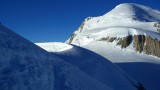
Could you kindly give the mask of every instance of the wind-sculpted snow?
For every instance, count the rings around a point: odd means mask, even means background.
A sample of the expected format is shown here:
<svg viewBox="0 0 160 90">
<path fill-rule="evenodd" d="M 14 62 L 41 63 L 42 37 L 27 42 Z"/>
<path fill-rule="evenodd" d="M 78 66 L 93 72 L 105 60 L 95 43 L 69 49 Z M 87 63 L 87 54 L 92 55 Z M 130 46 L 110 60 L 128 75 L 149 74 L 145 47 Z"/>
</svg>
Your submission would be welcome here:
<svg viewBox="0 0 160 90">
<path fill-rule="evenodd" d="M 53 54 L 51 54 L 40 48 L 34 44 L 30 42 L 1 25 L 0 26 L 0 90 L 115 90 L 100 82 L 86 74 L 82 71 L 76 67 L 58 58 Z"/>
<path fill-rule="evenodd" d="M 54 86 L 54 73 L 52 69 L 52 65 L 48 61 L 47 53 L 41 49 L 40 49 L 28 41 L 19 36 L 13 32 L 4 27 L 5 26 L 0 25 L 0 67 L 0 89 L 3 90 L 45 90 L 45 89 L 49 90 L 53 90 Z"/>
</svg>

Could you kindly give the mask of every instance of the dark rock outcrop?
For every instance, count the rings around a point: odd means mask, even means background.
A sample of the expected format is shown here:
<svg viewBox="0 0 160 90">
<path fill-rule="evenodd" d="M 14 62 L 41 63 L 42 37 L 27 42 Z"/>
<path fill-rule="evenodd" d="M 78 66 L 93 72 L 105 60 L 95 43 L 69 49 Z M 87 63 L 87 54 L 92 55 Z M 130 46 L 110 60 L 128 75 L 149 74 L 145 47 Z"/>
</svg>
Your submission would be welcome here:
<svg viewBox="0 0 160 90">
<path fill-rule="evenodd" d="M 144 50 L 144 46 L 146 41 L 144 40 L 146 40 L 146 36 L 142 35 L 134 35 L 133 39 L 134 37 L 134 46 L 135 50 L 140 52 L 140 53 Z"/>
<path fill-rule="evenodd" d="M 85 22 L 85 20 L 80 27 L 79 27 L 77 31 L 73 33 L 66 43 L 71 44 L 72 40 L 73 42 L 74 37 L 76 37 L 77 36 L 77 32 L 78 32 L 79 33 L 81 33 L 83 29 Z M 87 20 L 88 20 L 88 19 L 87 18 Z"/>
<path fill-rule="evenodd" d="M 101 38 L 100 41 L 104 41 L 111 42 L 116 41 L 114 40 L 118 41 L 117 45 L 121 45 L 121 48 L 125 48 L 129 46 L 132 42 L 132 36 L 131 35 L 126 37 L 121 38 L 111 37 Z"/>
<path fill-rule="evenodd" d="M 118 43 L 117 44 L 117 45 L 121 45 L 121 48 L 125 48 L 129 46 L 132 42 L 132 40 L 133 40 L 131 35 L 128 36 L 124 38 L 120 38 Z"/>
<path fill-rule="evenodd" d="M 160 33 L 160 22 L 156 22 L 156 24 L 155 22 L 153 26 L 156 27 L 158 32 Z"/>
<path fill-rule="evenodd" d="M 151 36 L 141 35 L 133 35 L 135 36 L 130 35 L 129 36 L 121 38 L 111 37 L 101 38 L 100 41 L 103 41 L 112 42 L 116 40 L 117 41 L 117 45 L 119 45 L 122 47 L 120 48 L 124 48 L 128 47 L 133 41 L 133 46 L 137 52 L 142 53 L 142 52 L 148 55 L 152 55 L 155 56 L 160 57 L 160 41 L 158 39 L 150 37 Z"/>
<path fill-rule="evenodd" d="M 71 44 L 71 43 L 76 35 L 75 32 L 74 35 L 73 33 L 69 39 L 68 39 L 67 43 L 70 44 Z"/>
<path fill-rule="evenodd" d="M 146 54 L 151 55 L 152 55 L 160 57 L 160 41 L 156 39 L 150 38 L 152 37 L 147 37 L 145 41 L 146 45 L 145 43 L 144 50 L 143 50 Z"/>
<path fill-rule="evenodd" d="M 105 38 L 106 37 L 100 39 L 100 41 L 114 42 L 112 41 L 116 40 L 116 37 L 107 37 Z"/>
<path fill-rule="evenodd" d="M 78 29 L 76 33 L 75 31 L 67 41 L 66 43 L 71 44 L 72 40 L 73 42 L 74 37 L 76 37 L 79 32 L 80 34 L 83 30 L 84 25 L 86 20 L 88 21 L 90 18 L 88 20 L 87 18 Z"/>
<path fill-rule="evenodd" d="M 148 36 L 142 35 L 137 35 L 139 36 L 135 35 L 134 38 L 134 44 L 135 50 L 141 53 L 142 52 L 146 53 L 144 54 L 153 55 L 159 57 L 160 57 L 160 41 L 154 38 Z"/>
<path fill-rule="evenodd" d="M 93 18 L 91 17 L 87 17 L 82 23 L 80 27 L 75 31 L 77 32 L 74 32 L 71 36 L 66 42 L 66 43 L 71 44 L 72 40 L 73 42 L 74 37 L 78 36 L 76 35 L 80 33 L 84 30 L 84 27 L 85 23 L 91 19 Z"/>
</svg>

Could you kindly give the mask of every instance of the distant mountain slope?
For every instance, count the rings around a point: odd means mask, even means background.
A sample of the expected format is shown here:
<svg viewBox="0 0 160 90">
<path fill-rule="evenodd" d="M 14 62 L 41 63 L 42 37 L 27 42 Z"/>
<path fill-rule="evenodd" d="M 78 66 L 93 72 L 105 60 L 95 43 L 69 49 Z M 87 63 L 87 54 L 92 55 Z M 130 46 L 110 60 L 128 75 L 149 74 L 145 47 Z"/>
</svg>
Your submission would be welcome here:
<svg viewBox="0 0 160 90">
<path fill-rule="evenodd" d="M 160 82 L 159 76 L 160 74 L 160 58 L 159 60 L 160 54 L 160 11 L 158 10 L 153 9 L 149 7 L 137 4 L 131 3 L 124 3 L 117 6 L 109 12 L 103 15 L 104 16 L 94 17 L 90 17 L 86 18 L 82 24 L 72 35 L 66 42 L 67 43 L 83 47 L 84 48 L 88 49 L 102 56 L 115 63 L 122 68 L 133 77 L 143 83 L 144 83 L 145 87 L 150 90 L 159 90 L 160 88 L 159 84 Z"/>
<path fill-rule="evenodd" d="M 38 47 L 34 44 L 30 42 L 18 35 L 11 31 L 7 28 L 2 25 L 0 25 L 0 90 L 115 90 L 110 87 L 98 81 L 86 74 L 76 67 L 62 60 L 55 56 L 55 54 L 51 54 L 42 49 Z"/>
<path fill-rule="evenodd" d="M 130 44 L 136 52 L 144 53 L 149 55 L 153 55 L 159 57 L 160 57 L 160 53 L 158 53 L 160 50 L 160 38 L 159 27 L 157 26 L 160 26 L 159 22 L 160 20 L 160 11 L 149 8 L 149 7 L 131 3 L 124 3 L 126 4 L 121 4 L 117 6 L 112 10 L 106 14 L 102 16 L 98 17 L 90 17 L 86 19 L 85 20 L 79 28 L 73 34 L 66 42 L 80 46 L 82 46 L 87 45 L 93 41 L 102 41 L 113 42 L 118 45 L 122 48 L 127 48 Z"/>
</svg>

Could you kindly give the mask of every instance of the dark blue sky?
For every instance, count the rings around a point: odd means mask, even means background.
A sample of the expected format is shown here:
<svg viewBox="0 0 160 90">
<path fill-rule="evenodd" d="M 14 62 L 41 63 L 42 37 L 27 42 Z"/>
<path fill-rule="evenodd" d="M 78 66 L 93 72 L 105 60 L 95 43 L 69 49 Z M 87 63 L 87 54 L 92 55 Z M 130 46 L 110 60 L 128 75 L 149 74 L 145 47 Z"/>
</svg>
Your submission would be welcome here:
<svg viewBox="0 0 160 90">
<path fill-rule="evenodd" d="M 70 37 L 70 36 L 80 25 L 85 18 L 89 16 L 99 16 L 105 14 L 117 5 L 121 3 L 135 3 L 149 6 L 153 8 L 158 9 L 160 10 L 160 0 L 0 0 L 0 19 L 1 23 L 11 29 L 15 32 L 28 39 L 33 42 L 55 42 L 60 41 L 58 42 L 63 42 Z"/>
</svg>

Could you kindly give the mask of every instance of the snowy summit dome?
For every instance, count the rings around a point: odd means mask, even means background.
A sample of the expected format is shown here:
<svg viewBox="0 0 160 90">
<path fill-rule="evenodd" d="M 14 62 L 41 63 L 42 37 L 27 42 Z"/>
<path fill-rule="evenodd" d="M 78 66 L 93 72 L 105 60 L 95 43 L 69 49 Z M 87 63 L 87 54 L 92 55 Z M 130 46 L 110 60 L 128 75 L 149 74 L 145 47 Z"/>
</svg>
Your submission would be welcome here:
<svg viewBox="0 0 160 90">
<path fill-rule="evenodd" d="M 105 17 L 119 19 L 130 18 L 141 21 L 155 21 L 155 20 L 157 21 L 158 20 L 159 22 L 160 18 L 159 16 L 160 12 L 157 11 L 159 10 L 154 10 L 149 7 L 140 5 L 139 4 L 129 3 L 124 3 L 119 5 L 118 5 L 112 10 L 108 13 L 104 15 Z"/>
</svg>

